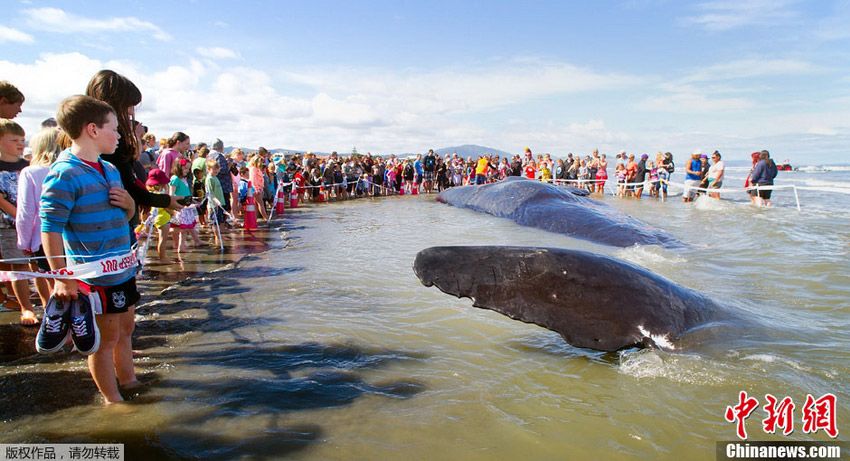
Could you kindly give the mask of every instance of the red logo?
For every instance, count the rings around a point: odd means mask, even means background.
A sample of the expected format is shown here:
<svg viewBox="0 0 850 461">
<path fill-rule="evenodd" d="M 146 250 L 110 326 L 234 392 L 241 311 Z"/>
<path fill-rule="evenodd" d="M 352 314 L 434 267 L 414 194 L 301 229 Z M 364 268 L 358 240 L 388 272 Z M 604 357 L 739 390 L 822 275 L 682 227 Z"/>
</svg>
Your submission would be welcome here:
<svg viewBox="0 0 850 461">
<path fill-rule="evenodd" d="M 783 429 L 783 435 L 788 435 L 792 433 L 794 429 L 794 422 L 793 411 L 795 407 L 792 399 L 786 396 L 777 406 L 777 400 L 772 394 L 766 394 L 765 398 L 767 402 L 764 407 L 764 411 L 768 413 L 768 417 L 763 420 L 763 428 L 765 433 L 775 434 L 777 427 Z"/>
<path fill-rule="evenodd" d="M 754 398 L 748 397 L 746 391 L 741 391 L 739 395 L 739 403 L 733 407 L 727 406 L 725 414 L 725 419 L 729 422 L 736 422 L 737 426 L 737 436 L 743 440 L 747 440 L 747 435 L 745 425 L 745 421 L 755 409 L 759 406 L 758 401 Z"/>
<path fill-rule="evenodd" d="M 812 395 L 808 394 L 802 410 L 803 414 L 803 433 L 814 433 L 822 429 L 832 438 L 837 437 L 838 433 L 836 422 L 836 396 L 830 393 L 823 396 L 815 400 Z"/>
<path fill-rule="evenodd" d="M 836 419 L 836 406 L 837 400 L 834 394 L 829 393 L 817 399 L 808 393 L 804 406 L 801 408 L 804 433 L 814 433 L 822 429 L 832 438 L 836 438 L 838 434 Z M 780 400 L 771 394 L 766 394 L 763 410 L 767 413 L 767 417 L 762 420 L 762 428 L 765 433 L 775 434 L 777 429 L 781 429 L 783 435 L 790 435 L 794 430 L 794 411 L 796 407 L 791 397 L 786 396 Z M 726 421 L 736 423 L 736 432 L 738 437 L 744 441 L 748 438 L 744 421 L 760 406 L 758 400 L 748 396 L 746 391 L 740 391 L 737 405 L 727 406 L 724 415 Z"/>
</svg>

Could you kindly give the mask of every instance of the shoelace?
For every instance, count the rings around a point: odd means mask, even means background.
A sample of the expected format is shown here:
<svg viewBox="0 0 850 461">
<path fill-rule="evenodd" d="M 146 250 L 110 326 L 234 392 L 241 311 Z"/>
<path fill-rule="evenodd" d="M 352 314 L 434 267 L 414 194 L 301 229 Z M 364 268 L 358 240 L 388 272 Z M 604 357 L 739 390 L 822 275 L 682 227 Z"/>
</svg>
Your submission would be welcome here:
<svg viewBox="0 0 850 461">
<path fill-rule="evenodd" d="M 85 317 L 74 317 L 72 320 L 72 328 L 76 336 L 83 336 L 87 335 L 87 328 L 85 320 Z"/>
<path fill-rule="evenodd" d="M 45 331 L 48 333 L 56 333 L 60 332 L 62 323 L 62 315 L 55 317 L 51 318 L 51 317 L 46 318 L 45 327 Z"/>
</svg>

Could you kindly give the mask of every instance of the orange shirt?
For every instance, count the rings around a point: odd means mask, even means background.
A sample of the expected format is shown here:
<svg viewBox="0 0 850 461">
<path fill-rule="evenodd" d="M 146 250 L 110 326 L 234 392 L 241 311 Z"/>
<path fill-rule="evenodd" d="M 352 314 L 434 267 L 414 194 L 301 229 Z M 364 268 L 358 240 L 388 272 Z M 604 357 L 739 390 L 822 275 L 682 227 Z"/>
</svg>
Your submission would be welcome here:
<svg viewBox="0 0 850 461">
<path fill-rule="evenodd" d="M 478 160 L 476 167 L 476 175 L 486 175 L 489 163 L 488 159 L 483 157 L 482 158 Z"/>
</svg>

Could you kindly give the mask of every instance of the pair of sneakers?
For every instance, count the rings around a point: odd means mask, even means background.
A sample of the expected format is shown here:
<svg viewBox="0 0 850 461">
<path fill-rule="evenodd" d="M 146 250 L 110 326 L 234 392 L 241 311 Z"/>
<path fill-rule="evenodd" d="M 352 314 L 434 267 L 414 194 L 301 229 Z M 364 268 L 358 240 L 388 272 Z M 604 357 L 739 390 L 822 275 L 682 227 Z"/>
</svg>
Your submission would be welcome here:
<svg viewBox="0 0 850 461">
<path fill-rule="evenodd" d="M 44 316 L 36 338 L 36 349 L 39 353 L 46 354 L 55 352 L 62 349 L 68 338 L 70 336 L 76 349 L 84 355 L 92 355 L 98 350 L 100 343 L 100 336 L 89 296 L 80 293 L 75 301 L 61 302 L 51 296 L 45 308 Z"/>
</svg>

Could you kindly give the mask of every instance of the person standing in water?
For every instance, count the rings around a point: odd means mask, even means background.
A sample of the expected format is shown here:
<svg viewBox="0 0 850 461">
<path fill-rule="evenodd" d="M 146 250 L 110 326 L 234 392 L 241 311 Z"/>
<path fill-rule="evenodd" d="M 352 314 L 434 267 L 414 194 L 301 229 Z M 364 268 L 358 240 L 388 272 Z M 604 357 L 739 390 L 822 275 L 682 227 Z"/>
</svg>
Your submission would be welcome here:
<svg viewBox="0 0 850 461">
<path fill-rule="evenodd" d="M 125 77 L 111 70 L 101 70 L 94 75 L 87 85 L 86 95 L 108 104 L 115 114 L 118 135 L 117 146 L 112 150 L 99 153 L 101 158 L 117 169 L 123 187 L 134 202 L 134 207 L 143 206 L 177 210 L 182 208 L 174 196 L 149 192 L 142 181 L 138 181 L 133 168 L 134 160 L 139 150 L 139 142 L 133 129 L 132 122 L 135 117 L 135 106 L 142 102 L 142 94 L 134 83 Z M 132 287 L 127 288 L 124 305 L 127 309 L 114 317 L 117 321 L 119 339 L 115 347 L 115 373 L 120 387 L 128 390 L 139 386 L 134 369 L 132 355 L 132 336 L 135 326 L 135 301 L 129 302 L 138 293 L 135 289 L 135 278 Z M 126 231 L 129 235 L 130 245 L 135 244 L 135 234 L 132 229 L 139 223 L 138 210 L 136 207 Z M 115 397 L 111 390 L 104 393 L 108 400 Z M 58 119 L 61 127 L 62 122 Z"/>
<path fill-rule="evenodd" d="M 778 169 L 773 161 L 769 156 L 768 150 L 764 150 L 759 153 L 759 161 L 756 165 L 751 176 L 751 181 L 757 188 L 757 197 L 755 202 L 759 206 L 767 207 L 771 205 L 770 199 L 772 194 L 772 189 L 761 189 L 761 187 L 766 187 L 773 186 L 774 180 L 778 173 Z"/>
<path fill-rule="evenodd" d="M 712 155 L 712 164 L 708 170 L 707 177 L 707 189 L 720 189 L 723 181 L 725 169 L 725 165 L 721 158 L 719 151 L 715 151 Z M 717 192 L 710 192 L 709 196 L 716 199 L 720 199 L 720 194 Z"/>
</svg>

